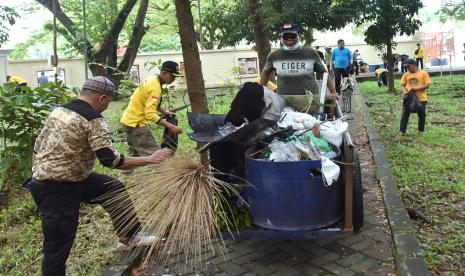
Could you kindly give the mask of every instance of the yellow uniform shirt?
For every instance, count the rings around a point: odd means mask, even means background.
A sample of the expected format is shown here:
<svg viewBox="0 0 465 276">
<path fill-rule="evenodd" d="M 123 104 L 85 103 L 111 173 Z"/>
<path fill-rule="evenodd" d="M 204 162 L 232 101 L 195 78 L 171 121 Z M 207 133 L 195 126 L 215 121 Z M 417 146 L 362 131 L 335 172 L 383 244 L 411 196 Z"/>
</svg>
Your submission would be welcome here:
<svg viewBox="0 0 465 276">
<path fill-rule="evenodd" d="M 160 116 L 157 113 L 157 109 L 161 101 L 162 93 L 161 85 L 157 75 L 146 79 L 144 83 L 136 89 L 131 97 L 129 104 L 127 108 L 124 112 L 120 121 L 123 124 L 130 127 L 145 126 L 153 122 L 157 122 L 160 120 Z"/>
<path fill-rule="evenodd" d="M 415 54 L 415 58 L 423 58 L 425 54 L 425 51 L 423 47 L 419 47 L 421 48 L 418 48 L 418 54 Z"/>
<path fill-rule="evenodd" d="M 9 82 L 12 82 L 20 84 L 25 83 L 27 83 L 27 81 L 18 76 L 11 76 L 9 80 Z"/>
<path fill-rule="evenodd" d="M 418 72 L 412 73 L 408 72 L 403 75 L 401 80 L 401 84 L 407 87 L 407 91 L 409 91 L 413 88 L 426 85 L 431 83 L 430 80 L 429 75 L 426 71 L 420 70 L 416 71 Z M 424 102 L 422 101 L 427 101 L 426 90 L 427 89 L 417 90 L 416 95 L 419 101 Z"/>
<path fill-rule="evenodd" d="M 331 63 L 331 52 L 326 52 L 325 57 L 325 63 L 328 67 Z"/>
<path fill-rule="evenodd" d="M 383 72 L 385 72 L 389 71 L 383 68 L 379 68 L 375 70 L 375 74 L 379 75 L 380 74 Z"/>
<path fill-rule="evenodd" d="M 267 82 L 266 87 L 273 91 L 276 91 L 277 89 L 277 85 L 270 81 L 268 81 L 268 84 Z M 260 77 L 259 77 L 255 79 L 256 84 L 257 83 L 260 83 Z"/>
</svg>

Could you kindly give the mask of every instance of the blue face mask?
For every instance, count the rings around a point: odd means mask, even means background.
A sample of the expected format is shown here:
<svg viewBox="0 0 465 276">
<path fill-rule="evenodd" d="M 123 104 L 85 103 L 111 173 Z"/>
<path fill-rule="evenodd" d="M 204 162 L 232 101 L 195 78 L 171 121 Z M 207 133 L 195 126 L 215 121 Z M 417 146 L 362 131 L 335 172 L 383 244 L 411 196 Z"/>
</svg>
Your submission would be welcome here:
<svg viewBox="0 0 465 276">
<path fill-rule="evenodd" d="M 282 45 L 282 49 L 285 51 L 294 51 L 300 48 L 302 45 L 301 41 L 298 41 L 295 45 L 290 47 L 285 45 Z"/>
</svg>

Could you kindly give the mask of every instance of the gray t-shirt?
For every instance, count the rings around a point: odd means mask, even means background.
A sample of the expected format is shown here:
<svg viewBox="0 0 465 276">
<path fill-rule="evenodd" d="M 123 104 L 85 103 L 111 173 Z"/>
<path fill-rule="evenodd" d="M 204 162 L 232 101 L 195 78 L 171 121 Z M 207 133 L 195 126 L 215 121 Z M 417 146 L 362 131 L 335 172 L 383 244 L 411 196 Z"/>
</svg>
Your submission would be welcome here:
<svg viewBox="0 0 465 276">
<path fill-rule="evenodd" d="M 279 49 L 269 54 L 264 69 L 267 72 L 276 71 L 278 79 L 278 87 L 277 92 L 281 95 L 306 95 L 305 91 L 308 90 L 314 94 L 318 93 L 318 88 L 315 77 L 314 72 L 322 72 L 325 70 L 320 58 L 315 50 L 304 46 L 299 52 L 287 52 L 281 49 Z"/>
</svg>

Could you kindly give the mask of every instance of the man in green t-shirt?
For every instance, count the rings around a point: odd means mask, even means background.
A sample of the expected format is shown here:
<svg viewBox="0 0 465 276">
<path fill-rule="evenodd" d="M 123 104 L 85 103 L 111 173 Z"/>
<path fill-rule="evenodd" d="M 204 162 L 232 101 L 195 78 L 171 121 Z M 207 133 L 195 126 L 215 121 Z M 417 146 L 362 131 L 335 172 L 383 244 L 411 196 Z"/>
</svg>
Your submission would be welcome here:
<svg viewBox="0 0 465 276">
<path fill-rule="evenodd" d="M 319 92 L 314 72 L 323 73 L 327 71 L 316 51 L 314 49 L 304 46 L 300 40 L 299 31 L 298 27 L 291 22 L 285 22 L 280 30 L 280 35 L 282 46 L 281 48 L 269 54 L 267 61 L 261 75 L 260 83 L 264 85 L 268 82 L 270 74 L 275 70 L 278 77 L 278 86 L 277 93 L 284 96 L 293 95 L 306 95 L 306 90 L 314 94 Z M 332 98 L 336 97 L 334 85 L 328 77 L 327 85 Z"/>
</svg>

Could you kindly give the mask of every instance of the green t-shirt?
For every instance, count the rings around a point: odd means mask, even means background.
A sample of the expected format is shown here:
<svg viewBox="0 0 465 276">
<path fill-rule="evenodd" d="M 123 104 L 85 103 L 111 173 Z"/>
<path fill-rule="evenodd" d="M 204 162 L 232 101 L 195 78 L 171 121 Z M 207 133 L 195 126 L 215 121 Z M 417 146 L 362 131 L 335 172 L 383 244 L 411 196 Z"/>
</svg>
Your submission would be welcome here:
<svg viewBox="0 0 465 276">
<path fill-rule="evenodd" d="M 277 92 L 281 95 L 306 95 L 305 91 L 308 90 L 314 94 L 318 93 L 318 88 L 315 77 L 314 72 L 322 72 L 325 70 L 320 58 L 315 50 L 304 46 L 299 52 L 287 52 L 281 49 L 279 49 L 269 54 L 264 69 L 267 72 L 276 71 L 278 79 L 278 87 Z"/>
</svg>

